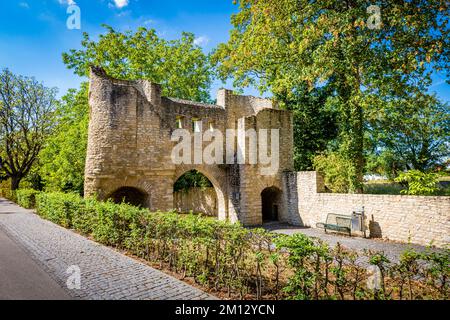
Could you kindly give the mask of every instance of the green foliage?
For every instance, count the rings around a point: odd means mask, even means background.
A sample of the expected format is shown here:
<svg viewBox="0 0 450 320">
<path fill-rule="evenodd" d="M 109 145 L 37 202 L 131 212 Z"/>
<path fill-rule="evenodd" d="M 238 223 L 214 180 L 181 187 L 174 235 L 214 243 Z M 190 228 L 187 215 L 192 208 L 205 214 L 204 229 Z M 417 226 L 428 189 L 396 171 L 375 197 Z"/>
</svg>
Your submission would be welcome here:
<svg viewBox="0 0 450 320">
<path fill-rule="evenodd" d="M 31 189 L 20 189 L 16 191 L 17 202 L 18 204 L 23 207 L 27 209 L 31 209 L 35 208 L 36 202 L 36 197 L 39 193 L 39 191 Z"/>
<path fill-rule="evenodd" d="M 369 262 L 379 267 L 383 276 L 383 290 L 375 294 L 366 287 L 366 270 L 357 252 L 349 251 L 338 244 L 334 249 L 317 239 L 298 234 L 291 236 L 274 234 L 262 229 L 248 229 L 236 224 L 204 218 L 197 215 L 179 215 L 173 212 L 157 213 L 124 204 L 103 203 L 92 199 L 84 199 L 75 194 L 51 193 L 37 193 L 36 198 L 36 208 L 39 215 L 65 227 L 72 228 L 93 238 L 100 243 L 118 248 L 166 268 L 185 277 L 190 277 L 206 288 L 229 294 L 229 298 L 252 299 L 263 299 L 267 298 L 312 300 L 325 299 L 394 299 L 442 299 L 449 296 L 449 249 L 419 254 L 412 251 L 405 252 L 397 264 L 391 263 L 381 252 L 367 252 Z M 418 279 L 414 274 L 421 275 Z"/>
<path fill-rule="evenodd" d="M 53 134 L 49 138 L 40 154 L 40 168 L 39 172 L 47 191 L 64 192 L 74 192 L 83 194 L 85 164 L 87 149 L 87 142 L 89 115 L 88 96 L 88 86 L 85 82 L 78 91 L 70 90 L 63 98 L 56 115 L 58 124 L 55 129 Z"/>
<path fill-rule="evenodd" d="M 11 190 L 11 184 L 10 180 L 5 180 L 0 182 L 0 197 L 2 197 L 12 201 L 15 202 L 17 201 L 16 192 L 16 191 Z"/>
<path fill-rule="evenodd" d="M 315 239 L 306 236 L 302 234 L 296 234 L 290 237 L 281 237 L 276 240 L 276 244 L 278 248 L 282 248 L 289 251 L 288 263 L 295 271 L 295 275 L 290 278 L 287 285 L 284 289 L 291 299 L 298 300 L 307 300 L 316 299 L 324 294 L 326 298 L 328 294 L 326 290 L 326 283 L 322 283 L 322 280 L 330 281 L 322 277 L 322 270 L 316 267 L 324 263 L 325 265 L 329 264 L 329 249 L 326 245 Z"/>
<path fill-rule="evenodd" d="M 313 169 L 313 160 L 315 156 L 327 149 L 329 142 L 336 138 L 338 133 L 336 111 L 330 105 L 326 104 L 327 99 L 330 94 L 330 87 L 319 88 L 309 91 L 306 85 L 295 89 L 295 94 L 291 97 L 287 97 L 277 94 L 276 99 L 280 101 L 282 107 L 292 111 L 294 124 L 294 166 L 296 171 L 305 171 Z"/>
<path fill-rule="evenodd" d="M 432 251 L 419 257 L 431 265 L 426 269 L 424 274 L 429 284 L 433 285 L 438 287 L 440 292 L 444 299 L 448 300 L 450 296 L 450 249 L 447 249 L 441 252 Z"/>
<path fill-rule="evenodd" d="M 382 102 L 374 100 L 373 105 L 377 104 L 381 107 L 371 109 L 366 115 L 370 126 L 370 139 L 374 149 L 371 161 L 371 172 L 375 171 L 390 178 L 395 178 L 399 172 L 410 170 L 419 170 L 423 172 L 445 166 L 444 162 L 448 160 L 450 133 L 450 108 L 448 104 L 440 101 L 434 96 L 419 94 L 415 94 L 411 96 L 392 99 Z"/>
<path fill-rule="evenodd" d="M 329 152 L 324 154 L 316 156 L 313 161 L 314 167 L 319 172 L 324 176 L 325 180 L 325 186 L 331 191 L 335 193 L 348 193 L 352 184 L 351 174 L 354 167 L 352 164 L 351 160 L 347 159 L 338 153 L 336 152 Z"/>
<path fill-rule="evenodd" d="M 56 103 L 56 88 L 48 88 L 33 78 L 16 75 L 7 69 L 0 71 L 0 176 L 3 180 L 10 179 L 11 185 L 11 190 L 15 190 L 19 188 L 20 183 L 27 175 L 33 167 L 44 144 L 46 139 L 52 131 L 54 123 L 54 111 Z"/>
<path fill-rule="evenodd" d="M 295 95 L 296 89 L 306 83 L 309 90 L 326 86 L 330 88 L 329 103 L 333 104 L 338 112 L 339 136 L 337 140 L 339 153 L 354 167 L 348 171 L 350 191 L 361 192 L 365 162 L 365 134 L 368 129 L 366 115 L 371 108 L 375 113 L 380 104 L 372 104 L 375 96 L 384 102 L 393 97 L 413 96 L 414 92 L 425 92 L 430 83 L 433 70 L 449 70 L 449 40 L 448 15 L 443 14 L 448 8 L 448 4 L 440 0 L 407 2 L 377 1 L 376 5 L 381 8 L 381 24 L 379 28 L 368 28 L 368 1 L 358 0 L 349 2 L 322 0 L 317 1 L 297 0 L 239 0 L 239 12 L 232 17 L 233 30 L 227 43 L 219 45 L 212 58 L 222 79 L 233 78 L 235 86 L 242 87 L 252 85 L 258 87 L 261 92 L 271 91 L 274 95 L 289 98 Z M 402 106 L 396 105 L 400 113 Z"/>
<path fill-rule="evenodd" d="M 208 178 L 198 171 L 196 170 L 191 170 L 180 177 L 174 185 L 174 192 L 185 191 L 189 190 L 191 188 L 199 188 L 204 189 L 213 187 L 212 183 L 210 182 Z"/>
<path fill-rule="evenodd" d="M 366 172 L 372 174 L 376 174 L 385 177 L 391 181 L 396 178 L 401 167 L 398 157 L 390 150 L 384 149 L 386 150 L 380 151 L 378 149 L 379 140 L 369 140 L 373 150 L 369 153 L 366 162 Z"/>
<path fill-rule="evenodd" d="M 426 173 L 416 170 L 410 170 L 410 171 L 402 173 L 395 180 L 396 182 L 406 184 L 408 188 L 407 190 L 403 190 L 402 193 L 410 195 L 430 195 L 434 194 L 439 190 L 439 186 L 438 186 L 440 174 L 436 173 Z"/>
<path fill-rule="evenodd" d="M 71 228 L 74 224 L 73 222 L 75 216 L 84 214 L 84 200 L 75 194 L 53 193 L 41 193 L 36 196 L 36 211 L 43 217 L 55 223 L 67 228 Z"/>
<path fill-rule="evenodd" d="M 183 33 L 180 39 L 174 40 L 167 40 L 159 38 L 155 30 L 141 27 L 134 33 L 130 31 L 123 33 L 118 32 L 109 26 L 105 25 L 107 32 L 101 35 L 98 41 L 91 40 L 88 34 L 84 33 L 81 50 L 72 50 L 68 53 L 63 54 L 64 63 L 79 76 L 88 76 L 90 64 L 101 67 L 111 76 L 119 79 L 130 80 L 146 79 L 161 84 L 165 96 L 199 101 L 210 102 L 209 90 L 212 81 L 208 57 L 203 53 L 201 48 L 194 43 L 195 37 L 190 33 Z"/>
</svg>

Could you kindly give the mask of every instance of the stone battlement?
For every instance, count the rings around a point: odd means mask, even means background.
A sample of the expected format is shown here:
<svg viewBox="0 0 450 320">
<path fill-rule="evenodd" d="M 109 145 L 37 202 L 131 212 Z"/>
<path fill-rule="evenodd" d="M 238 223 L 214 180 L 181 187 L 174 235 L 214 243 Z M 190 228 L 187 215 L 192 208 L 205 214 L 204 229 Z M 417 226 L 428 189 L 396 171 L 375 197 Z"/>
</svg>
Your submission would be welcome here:
<svg viewBox="0 0 450 320">
<path fill-rule="evenodd" d="M 152 210 L 170 211 L 178 206 L 185 207 L 185 196 L 175 195 L 174 184 L 186 172 L 197 170 L 206 176 L 212 184 L 217 199 L 197 203 L 217 210 L 216 214 L 220 220 L 240 221 L 245 225 L 261 225 L 263 221 L 276 220 L 296 225 L 313 227 L 319 222 L 324 222 L 328 213 L 339 213 L 347 215 L 365 205 L 367 217 L 366 225 L 371 237 L 381 237 L 405 242 L 410 241 L 426 245 L 432 243 L 438 246 L 449 245 L 450 197 L 419 197 L 380 195 L 348 195 L 323 193 L 323 179 L 315 172 L 294 172 L 293 159 L 293 121 L 291 112 L 279 109 L 271 100 L 248 96 L 235 95 L 229 90 L 219 89 L 216 105 L 189 101 L 161 96 L 161 86 L 144 80 L 126 81 L 110 78 L 101 68 L 91 68 L 89 93 L 90 117 L 85 179 L 85 195 L 120 201 L 125 198 Z M 175 165 L 171 157 L 175 143 L 171 138 L 175 129 L 185 129 L 193 133 L 201 133 L 212 129 L 224 132 L 228 129 L 237 129 L 239 125 L 241 130 L 279 129 L 279 166 L 277 171 L 269 175 L 260 175 L 261 165 L 236 163 L 229 165 L 184 164 Z M 239 149 L 241 153 L 251 149 L 247 144 Z M 191 195 L 196 199 L 202 199 L 197 195 Z"/>
<path fill-rule="evenodd" d="M 263 218 L 262 214 L 261 193 L 268 188 L 272 188 L 281 195 L 283 191 L 282 180 L 283 172 L 293 170 L 293 124 L 291 112 L 279 109 L 268 99 L 237 95 L 226 89 L 219 90 L 216 105 L 189 101 L 161 96 L 161 85 L 142 80 L 127 81 L 111 78 L 100 68 L 93 67 L 91 71 L 89 100 L 91 115 L 89 127 L 88 150 L 86 165 L 85 196 L 97 195 L 101 199 L 115 198 L 127 194 L 140 200 L 141 204 L 153 210 L 170 210 L 174 208 L 173 186 L 179 177 L 190 170 L 197 170 L 204 174 L 212 183 L 217 194 L 218 218 L 242 222 L 247 225 L 257 225 L 262 223 Z M 177 165 L 172 162 L 171 155 L 176 143 L 171 140 L 173 132 L 177 129 L 185 129 L 193 133 L 197 130 L 225 132 L 229 129 L 236 129 L 243 125 L 246 130 L 251 129 L 278 129 L 280 138 L 279 169 L 270 176 L 261 176 L 259 165 L 242 164 L 228 165 Z M 277 215 L 282 219 L 287 219 L 287 208 L 283 205 L 280 196 L 277 199 Z M 204 147 L 210 143 L 204 141 Z"/>
</svg>

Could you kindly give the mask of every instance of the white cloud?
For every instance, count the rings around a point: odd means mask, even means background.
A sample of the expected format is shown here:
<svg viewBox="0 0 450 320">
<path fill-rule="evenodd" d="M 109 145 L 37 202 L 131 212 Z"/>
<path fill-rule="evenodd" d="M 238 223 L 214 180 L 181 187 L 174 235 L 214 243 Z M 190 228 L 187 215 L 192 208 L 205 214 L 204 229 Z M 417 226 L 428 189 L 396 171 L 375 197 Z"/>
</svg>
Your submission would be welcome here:
<svg viewBox="0 0 450 320">
<path fill-rule="evenodd" d="M 23 8 L 28 9 L 30 8 L 29 4 L 26 2 L 23 2 L 19 3 L 19 6 Z"/>
<path fill-rule="evenodd" d="M 120 18 L 123 17 L 129 16 L 131 15 L 131 11 L 129 10 L 125 10 L 127 11 L 122 11 L 116 14 L 116 16 Z"/>
<path fill-rule="evenodd" d="M 144 24 L 145 25 L 149 25 L 156 24 L 156 21 L 151 19 L 148 19 L 143 22 Z"/>
<path fill-rule="evenodd" d="M 58 0 L 58 2 L 62 5 L 74 5 L 77 3 L 73 0 Z"/>
<path fill-rule="evenodd" d="M 204 46 L 208 44 L 210 40 L 208 37 L 204 36 L 199 36 L 201 37 L 197 37 L 194 41 L 194 43 L 195 45 Z"/>
<path fill-rule="evenodd" d="M 116 7 L 120 9 L 124 7 L 128 6 L 129 2 L 129 0 L 113 0 Z"/>
</svg>

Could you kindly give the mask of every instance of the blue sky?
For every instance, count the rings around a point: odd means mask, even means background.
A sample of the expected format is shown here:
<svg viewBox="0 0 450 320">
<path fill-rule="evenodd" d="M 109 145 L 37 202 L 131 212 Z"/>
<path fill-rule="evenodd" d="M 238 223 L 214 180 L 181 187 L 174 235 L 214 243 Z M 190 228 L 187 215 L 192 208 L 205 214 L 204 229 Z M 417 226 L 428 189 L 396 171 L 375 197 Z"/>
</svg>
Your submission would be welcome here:
<svg viewBox="0 0 450 320">
<path fill-rule="evenodd" d="M 0 4 L 0 68 L 6 67 L 15 73 L 35 77 L 47 86 L 58 87 L 61 95 L 71 88 L 76 88 L 82 80 L 65 67 L 61 58 L 62 53 L 74 48 L 80 48 L 82 32 L 87 32 L 94 38 L 103 32 L 102 23 L 110 25 L 117 30 L 123 31 L 143 26 L 156 29 L 161 36 L 168 39 L 179 38 L 182 31 L 194 32 L 199 43 L 207 53 L 218 44 L 227 41 L 231 27 L 230 17 L 237 9 L 232 0 L 193 0 L 189 1 L 179 0 L 75 0 L 81 11 L 81 30 L 67 30 L 66 21 L 69 16 L 66 12 L 68 4 L 74 0 L 3 0 Z M 444 82 L 444 75 L 435 74 L 432 90 L 442 99 L 450 103 L 450 86 Z M 223 86 L 220 82 L 216 82 L 211 91 L 213 98 L 219 87 Z M 245 90 L 249 94 L 257 94 L 256 90 Z"/>
</svg>

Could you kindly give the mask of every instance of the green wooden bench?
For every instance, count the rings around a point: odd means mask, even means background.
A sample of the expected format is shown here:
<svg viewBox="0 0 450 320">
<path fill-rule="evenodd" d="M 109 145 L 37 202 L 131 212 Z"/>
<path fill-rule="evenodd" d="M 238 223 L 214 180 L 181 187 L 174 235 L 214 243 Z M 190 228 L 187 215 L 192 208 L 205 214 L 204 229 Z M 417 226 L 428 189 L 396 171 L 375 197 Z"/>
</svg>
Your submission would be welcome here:
<svg viewBox="0 0 450 320">
<path fill-rule="evenodd" d="M 331 231 L 345 233 L 349 234 L 351 237 L 352 217 L 350 216 L 340 215 L 331 213 L 327 215 L 326 223 L 319 223 L 316 225 L 317 227 L 325 230 L 325 232 Z"/>
</svg>

